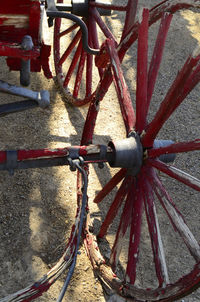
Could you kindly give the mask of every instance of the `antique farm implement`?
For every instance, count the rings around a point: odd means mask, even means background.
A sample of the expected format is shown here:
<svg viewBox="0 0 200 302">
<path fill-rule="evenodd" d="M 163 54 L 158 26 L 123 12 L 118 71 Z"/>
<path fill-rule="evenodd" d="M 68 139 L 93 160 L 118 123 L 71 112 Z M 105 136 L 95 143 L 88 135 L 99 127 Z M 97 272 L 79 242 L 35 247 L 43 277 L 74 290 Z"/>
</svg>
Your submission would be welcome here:
<svg viewBox="0 0 200 302">
<path fill-rule="evenodd" d="M 95 271 L 104 284 L 129 301 L 174 301 L 188 294 L 200 285 L 200 247 L 199 240 L 187 224 L 184 216 L 175 204 L 158 172 L 162 173 L 195 192 L 200 192 L 200 180 L 172 165 L 176 154 L 190 152 L 196 154 L 200 147 L 200 141 L 198 137 L 179 142 L 158 137 L 164 125 L 174 112 L 200 81 L 200 47 L 196 48 L 188 57 L 170 87 L 150 122 L 148 114 L 161 62 L 166 39 L 173 14 L 180 9 L 200 8 L 200 0 L 165 0 L 150 9 L 144 9 L 139 17 L 136 17 L 138 0 L 129 0 L 125 6 L 95 1 L 74 1 L 70 4 L 61 1 L 6 0 L 2 5 L 0 12 L 0 55 L 5 56 L 10 70 L 20 70 L 20 81 L 23 86 L 29 85 L 31 72 L 38 72 L 42 69 L 48 78 L 52 77 L 48 62 L 50 47 L 45 41 L 44 37 L 46 25 L 54 26 L 54 58 L 56 79 L 67 101 L 76 106 L 89 104 L 88 112 L 83 130 L 80 146 L 73 146 L 59 149 L 15 150 L 0 151 L 0 170 L 9 170 L 12 174 L 15 169 L 42 168 L 56 166 L 69 165 L 72 171 L 77 171 L 77 211 L 74 225 L 64 253 L 55 266 L 42 278 L 25 288 L 0 300 L 1 301 L 29 301 L 42 295 L 58 278 L 64 270 L 68 269 L 68 274 L 58 301 L 62 300 L 74 269 L 81 236 L 82 234 L 87 253 Z M 94 130 L 101 103 L 112 82 L 114 83 L 127 136 L 118 141 L 110 141 L 107 145 L 93 144 Z M 94 202 L 98 204 L 103 203 L 109 193 L 117 188 L 114 199 L 107 207 L 107 211 L 101 222 L 98 232 L 94 231 L 90 216 L 87 194 L 89 165 L 97 164 L 101 169 L 106 162 L 112 168 L 120 168 L 96 196 Z M 157 203 L 164 211 L 165 215 L 182 242 L 184 247 L 193 259 L 193 263 L 187 272 L 180 273 L 175 279 L 171 280 L 169 263 L 165 251 L 166 247 L 162 235 L 163 231 L 160 227 L 160 218 L 157 212 Z M 7 105 L 0 105 L 0 115 L 32 108 L 38 105 L 42 107 L 49 105 L 48 91 L 34 92 L 28 89 L 0 82 L 0 91 L 25 97 L 27 100 Z M 143 216 L 146 220 L 146 229 L 151 245 L 151 264 L 155 279 L 152 286 L 137 284 L 138 266 L 140 262 L 140 252 L 145 258 L 145 249 L 140 240 L 143 232 Z M 123 73 L 121 64 L 127 51 L 137 39 L 137 64 L 136 91 L 134 108 Z M 119 39 L 115 38 L 112 32 L 104 22 L 103 16 L 109 16 L 112 11 L 124 11 L 124 26 Z M 115 222 L 115 217 L 119 217 L 113 240 L 109 242 L 110 248 L 110 256 L 108 261 L 98 245 L 100 240 L 104 240 Z M 148 37 L 149 27 L 159 20 L 160 24 L 151 60 L 148 62 Z M 123 264 L 121 258 L 124 241 L 128 241 L 126 259 Z M 98 73 L 99 81 L 97 85 L 93 85 L 94 72 Z M 70 20 L 74 23 L 65 29 L 64 19 Z"/>
</svg>

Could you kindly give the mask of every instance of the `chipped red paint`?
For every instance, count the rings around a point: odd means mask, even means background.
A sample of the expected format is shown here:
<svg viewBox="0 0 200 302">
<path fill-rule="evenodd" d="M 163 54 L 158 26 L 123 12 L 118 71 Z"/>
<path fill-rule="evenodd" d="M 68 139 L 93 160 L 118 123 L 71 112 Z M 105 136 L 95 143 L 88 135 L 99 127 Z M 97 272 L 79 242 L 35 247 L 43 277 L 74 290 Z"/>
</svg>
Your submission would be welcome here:
<svg viewBox="0 0 200 302">
<path fill-rule="evenodd" d="M 197 140 L 187 142 L 183 142 L 175 143 L 169 146 L 155 149 L 154 148 L 152 149 L 147 150 L 149 159 L 150 158 L 154 158 L 158 157 L 163 154 L 177 153 L 184 152 L 188 152 L 196 150 L 200 150 L 200 139 L 195 139 Z"/>
<path fill-rule="evenodd" d="M 120 62 L 117 52 L 115 48 L 115 42 L 111 40 L 106 40 L 106 42 L 105 47 L 109 54 L 111 67 L 112 68 L 113 78 L 114 83 L 117 94 L 120 107 L 125 126 L 127 134 L 127 135 L 132 131 L 134 130 L 136 121 L 135 113 L 133 108 L 131 99 L 129 91 L 123 75 L 123 73 Z"/>
<path fill-rule="evenodd" d="M 138 37 L 137 60 L 137 78 L 136 101 L 136 130 L 140 135 L 144 129 L 146 125 L 146 117 L 147 95 L 147 82 L 148 76 L 147 78 L 148 58 L 148 32 L 149 14 L 149 10 L 144 8 L 141 23 L 139 24 L 138 33 Z"/>
<path fill-rule="evenodd" d="M 111 179 L 103 188 L 96 196 L 94 200 L 94 203 L 99 203 L 103 200 L 105 196 L 111 192 L 125 176 L 127 172 L 126 169 L 121 169 L 119 172 L 114 175 Z"/>
<path fill-rule="evenodd" d="M 128 261 L 126 269 L 126 282 L 133 285 L 135 283 L 136 275 L 136 271 L 139 254 L 139 247 L 141 235 L 141 227 L 142 219 L 143 207 L 144 203 L 142 194 L 143 190 L 147 190 L 143 183 L 142 179 L 143 177 L 142 173 L 140 173 L 138 177 L 134 182 L 134 184 L 131 189 L 130 197 L 130 201 L 133 205 L 132 206 L 131 220 L 130 227 L 129 244 L 128 257 Z"/>
<path fill-rule="evenodd" d="M 146 132 L 142 138 L 142 142 L 144 147 L 152 147 L 155 138 L 165 122 L 166 122 L 177 107 L 181 104 L 184 99 L 183 96 L 185 96 L 185 90 L 184 90 L 188 83 L 188 78 L 190 81 L 190 77 L 193 73 L 194 68 L 197 66 L 200 60 L 200 54 L 190 55 L 189 57 L 174 81 L 163 101 L 161 104 L 152 121 L 146 128 Z"/>
<path fill-rule="evenodd" d="M 160 171 L 170 176 L 170 177 L 174 178 L 188 186 L 198 191 L 200 191 L 200 181 L 192 176 L 186 173 L 181 170 L 177 169 L 174 167 L 168 165 L 160 161 L 152 159 L 150 159 L 147 161 L 149 165 L 156 168 Z"/>
<path fill-rule="evenodd" d="M 43 41 L 41 41 L 40 33 L 41 11 L 40 1 L 36 0 L 35 1 L 27 0 L 9 0 L 1 2 L 0 23 L 0 56 L 7 56 L 7 64 L 10 70 L 20 70 L 21 66 L 21 59 L 31 59 L 31 72 L 40 72 L 42 67 L 44 74 L 47 78 L 52 78 L 52 74 L 49 66 L 50 45 L 45 45 Z M 20 45 L 21 45 L 22 40 L 25 35 L 30 35 L 33 41 L 34 46 L 33 50 L 27 51 L 22 50 Z M 7 21 L 11 20 L 9 26 Z"/>
<path fill-rule="evenodd" d="M 107 232 L 108 228 L 113 221 L 113 220 L 118 212 L 118 211 L 125 199 L 130 187 L 132 183 L 132 176 L 127 176 L 127 178 L 125 178 L 118 191 L 113 202 L 112 203 L 110 207 L 99 232 L 98 237 L 101 238 L 105 236 Z"/>
<path fill-rule="evenodd" d="M 168 13 L 164 13 L 161 19 L 159 30 L 154 48 L 148 72 L 148 82 L 147 97 L 146 112 L 146 116 L 147 116 L 151 99 L 156 81 L 158 73 L 162 58 L 164 48 L 167 35 L 172 18 L 173 15 L 172 15 Z"/>
<path fill-rule="evenodd" d="M 113 246 L 111 252 L 110 260 L 110 264 L 114 272 L 116 271 L 117 266 L 119 259 L 120 254 L 122 249 L 124 236 L 126 235 L 127 228 L 129 227 L 131 223 L 132 209 L 133 208 L 132 195 L 133 193 L 131 189 L 130 189 L 125 201 L 125 203 L 122 214 L 121 213 L 120 222 L 118 228 Z M 130 187 L 134 185 L 134 178 L 130 176 L 128 176 L 132 178 Z M 116 274 L 115 277 L 117 277 Z"/>
<path fill-rule="evenodd" d="M 126 13 L 125 22 L 121 39 L 122 41 L 124 37 L 126 37 L 132 27 L 132 23 L 133 24 L 135 23 L 136 11 L 137 13 L 138 0 L 132 1 L 133 0 L 128 0 L 126 7 Z"/>
<path fill-rule="evenodd" d="M 159 228 L 155 204 L 154 202 L 155 200 L 152 188 L 150 184 L 150 182 L 149 184 L 146 177 L 142 180 L 145 182 L 144 184 L 146 188 L 142 193 L 143 195 L 145 207 L 146 216 L 148 224 L 149 232 L 151 240 L 153 255 L 154 257 L 155 269 L 159 285 L 159 287 L 161 287 L 165 286 L 165 284 L 169 283 L 166 266 L 165 258 L 163 252 L 162 243 L 160 239 L 159 238 Z"/>
</svg>

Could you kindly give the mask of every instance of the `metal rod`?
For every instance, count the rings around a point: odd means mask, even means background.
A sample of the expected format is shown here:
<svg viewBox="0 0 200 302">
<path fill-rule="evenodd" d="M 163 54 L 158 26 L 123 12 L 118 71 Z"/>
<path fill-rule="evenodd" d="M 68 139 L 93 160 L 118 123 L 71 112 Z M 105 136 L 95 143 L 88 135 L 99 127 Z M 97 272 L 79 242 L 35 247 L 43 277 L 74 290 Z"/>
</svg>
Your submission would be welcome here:
<svg viewBox="0 0 200 302">
<path fill-rule="evenodd" d="M 82 38 L 83 48 L 87 53 L 95 55 L 99 54 L 99 50 L 95 49 L 89 47 L 88 42 L 88 32 L 86 24 L 79 18 L 76 16 L 72 14 L 68 13 L 61 12 L 55 11 L 51 11 L 47 10 L 47 16 L 51 18 L 63 18 L 71 20 L 79 25 L 82 32 Z"/>
</svg>

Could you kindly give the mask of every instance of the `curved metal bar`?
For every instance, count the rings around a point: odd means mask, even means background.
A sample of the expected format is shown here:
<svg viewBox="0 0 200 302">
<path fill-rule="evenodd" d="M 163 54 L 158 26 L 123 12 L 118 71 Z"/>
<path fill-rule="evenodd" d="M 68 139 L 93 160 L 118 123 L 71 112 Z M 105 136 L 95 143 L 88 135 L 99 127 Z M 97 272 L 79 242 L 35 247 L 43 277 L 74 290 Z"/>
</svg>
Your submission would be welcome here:
<svg viewBox="0 0 200 302">
<path fill-rule="evenodd" d="M 71 20 L 79 25 L 82 32 L 82 42 L 84 51 L 85 51 L 90 54 L 95 55 L 99 54 L 99 50 L 91 48 L 90 47 L 88 44 L 88 32 L 87 27 L 83 21 L 79 18 L 76 16 L 72 14 L 63 12 L 55 11 L 51 11 L 47 10 L 47 16 L 51 18 L 63 18 Z"/>
</svg>

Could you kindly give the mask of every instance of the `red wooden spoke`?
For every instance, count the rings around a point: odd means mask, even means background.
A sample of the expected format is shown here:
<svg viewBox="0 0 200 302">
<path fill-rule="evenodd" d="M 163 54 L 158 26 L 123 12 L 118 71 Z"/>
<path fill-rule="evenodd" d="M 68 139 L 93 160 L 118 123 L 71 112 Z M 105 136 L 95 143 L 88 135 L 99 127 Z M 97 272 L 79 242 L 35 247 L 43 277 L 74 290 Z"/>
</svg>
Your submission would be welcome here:
<svg viewBox="0 0 200 302">
<path fill-rule="evenodd" d="M 66 50 L 62 56 L 59 61 L 59 65 L 61 66 L 66 60 L 69 55 L 72 51 L 80 39 L 81 37 L 81 31 L 79 30 L 76 34 L 75 36 Z"/>
<path fill-rule="evenodd" d="M 126 271 L 126 281 L 131 284 L 135 284 L 136 274 L 136 269 L 138 260 L 139 252 L 139 248 L 141 233 L 141 227 L 143 208 L 143 200 L 142 191 L 146 189 L 143 183 L 142 183 L 140 175 L 137 180 L 134 187 L 132 187 L 133 192 L 132 193 L 132 202 L 133 204 L 131 216 L 131 222 L 130 237 L 129 242 L 128 261 Z"/>
<path fill-rule="evenodd" d="M 59 33 L 58 34 L 59 39 L 60 38 L 68 34 L 77 28 L 79 27 L 77 26 L 79 25 L 75 24 L 71 26 L 67 29 Z"/>
<path fill-rule="evenodd" d="M 182 93 L 179 97 L 178 102 L 181 103 L 198 83 L 199 83 L 200 79 L 200 65 L 198 64 L 196 68 L 193 69 L 193 71 L 190 76 L 186 82 L 184 89 L 182 92 Z"/>
<path fill-rule="evenodd" d="M 198 1 L 188 1 L 166 0 L 153 7 L 150 11 L 149 26 L 150 26 L 160 19 L 164 12 L 174 13 L 181 9 L 195 7 L 199 8 L 199 4 Z M 138 35 L 138 26 L 139 26 L 138 22 L 134 23 L 133 23 L 131 28 L 121 41 L 118 48 L 118 52 L 120 59 L 121 62 L 127 50 L 137 39 Z"/>
<path fill-rule="evenodd" d="M 74 69 L 75 69 L 79 59 L 81 55 L 82 49 L 82 41 L 79 41 L 79 43 L 75 53 L 72 60 L 68 71 L 66 76 L 65 77 L 63 84 L 64 87 L 67 87 L 73 73 Z"/>
<path fill-rule="evenodd" d="M 148 73 L 148 80 L 147 99 L 146 113 L 147 115 L 151 99 L 154 89 L 155 84 L 159 69 L 162 58 L 165 43 L 170 24 L 172 19 L 172 15 L 165 13 L 162 17 L 159 30 L 152 57 Z"/>
<path fill-rule="evenodd" d="M 92 39 L 91 41 L 92 45 L 91 43 L 92 48 L 96 49 L 100 49 L 100 47 L 98 37 L 97 28 L 95 20 L 91 15 L 91 18 L 89 19 L 90 25 L 91 26 L 90 30 L 92 33 Z M 98 70 L 100 78 L 102 78 L 103 74 L 103 70 L 102 68 L 98 68 Z"/>
<path fill-rule="evenodd" d="M 92 92 L 92 75 L 93 59 L 92 55 L 88 54 L 87 53 L 87 58 L 86 75 L 86 93 L 85 95 L 87 99 L 91 94 Z M 92 31 L 92 26 L 94 26 L 94 20 L 92 15 L 88 21 L 88 42 L 90 47 L 93 47 L 92 38 L 93 40 Z M 97 34 L 96 32 L 95 34 Z"/>
<path fill-rule="evenodd" d="M 89 108 L 88 111 L 82 135 L 81 145 L 86 145 L 91 143 L 92 141 L 95 126 L 98 113 L 99 109 L 99 102 L 102 100 L 106 93 L 112 81 L 111 72 L 110 68 L 108 68 L 104 73 L 104 75 L 101 80 L 97 88 L 96 92 L 92 95 Z"/>
<path fill-rule="evenodd" d="M 146 117 L 147 95 L 147 76 L 148 54 L 148 31 L 149 15 L 149 11 L 148 9 L 144 9 L 143 11 L 141 23 L 139 24 L 138 33 L 138 40 L 137 63 L 137 78 L 136 101 L 136 131 L 140 132 L 141 133 L 146 125 Z"/>
<path fill-rule="evenodd" d="M 91 55 L 89 54 L 87 54 L 87 62 L 86 77 L 86 97 L 89 97 L 91 95 L 92 91 L 92 73 L 93 59 Z"/>
<path fill-rule="evenodd" d="M 102 224 L 98 236 L 99 237 L 101 238 L 105 236 L 109 227 L 110 226 L 118 211 L 125 199 L 130 187 L 132 183 L 132 178 L 131 176 L 127 176 L 122 183 L 109 209 L 105 219 Z"/>
<path fill-rule="evenodd" d="M 104 33 L 105 37 L 106 37 L 114 41 L 116 41 L 116 40 L 111 31 L 110 30 L 103 21 L 99 13 L 95 7 L 91 12 L 93 17 L 103 33 Z"/>
<path fill-rule="evenodd" d="M 128 2 L 126 8 L 126 15 L 124 27 L 122 35 L 121 40 L 125 37 L 131 28 L 135 21 L 136 11 L 137 13 L 138 0 L 132 1 L 133 0 L 128 0 Z"/>
<path fill-rule="evenodd" d="M 77 98 L 78 96 L 79 91 L 80 87 L 83 74 L 83 72 L 85 64 L 86 57 L 86 53 L 82 48 L 82 50 L 81 54 L 78 68 L 76 76 L 76 80 L 74 86 L 73 97 Z"/>
<path fill-rule="evenodd" d="M 119 259 L 119 258 L 123 244 L 123 239 L 126 233 L 127 229 L 131 222 L 131 218 L 133 203 L 133 193 L 132 188 L 130 188 L 126 199 L 124 208 L 121 216 L 120 221 L 115 239 L 115 241 L 112 248 L 110 259 L 110 264 L 114 272 L 116 270 Z"/>
<path fill-rule="evenodd" d="M 194 151 L 196 150 L 200 150 L 200 139 L 195 139 L 197 140 L 187 142 L 183 142 L 175 143 L 171 145 L 164 147 L 152 149 L 147 150 L 149 159 L 150 158 L 154 158 L 158 157 L 163 154 L 177 153 Z"/>
<path fill-rule="evenodd" d="M 125 126 L 127 134 L 131 132 L 134 128 L 136 120 L 134 111 L 129 91 L 126 83 L 124 79 L 119 58 L 116 51 L 114 41 L 110 40 L 107 40 L 106 43 L 107 48 L 110 58 L 113 75 L 113 79 L 118 97 L 118 99 L 120 106 L 121 111 Z"/>
<path fill-rule="evenodd" d="M 148 161 L 149 166 L 150 165 L 156 168 L 160 171 L 179 181 L 192 188 L 198 191 L 200 191 L 200 180 L 188 174 L 183 171 L 176 168 L 172 166 L 170 166 L 158 160 L 150 159 Z"/>
<path fill-rule="evenodd" d="M 143 190 L 143 195 L 145 204 L 145 208 L 146 216 L 148 224 L 149 232 L 151 239 L 153 253 L 156 273 L 160 287 L 166 286 L 166 284 L 169 284 L 169 280 L 167 268 L 164 251 L 163 247 L 157 215 L 156 210 L 153 193 L 152 189 L 150 185 L 147 181 L 146 179 L 142 180 L 145 182 L 145 187 L 149 189 L 144 191 Z"/>
<path fill-rule="evenodd" d="M 163 185 L 156 175 L 153 175 L 155 176 L 149 180 L 152 184 L 154 190 L 164 209 L 166 210 L 167 214 L 172 222 L 174 226 L 185 243 L 190 253 L 197 262 L 197 264 L 200 260 L 200 246 L 193 234 L 185 222 L 182 215 L 181 214 L 176 208 L 171 198 Z"/>
<path fill-rule="evenodd" d="M 114 189 L 117 185 L 125 176 L 127 172 L 125 169 L 120 169 L 111 179 L 103 188 L 96 196 L 94 200 L 95 203 L 100 203 L 105 197 L 107 195 Z"/>
<path fill-rule="evenodd" d="M 142 138 L 143 146 L 147 147 L 151 147 L 155 138 L 165 122 L 169 118 L 176 108 L 180 105 L 183 100 L 183 97 L 178 98 L 183 92 L 188 80 L 194 68 L 198 63 L 200 59 L 200 56 L 197 54 L 192 54 L 194 55 L 189 57 L 173 83 L 161 105 L 152 121 L 148 126 L 145 134 Z"/>
</svg>

